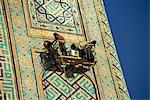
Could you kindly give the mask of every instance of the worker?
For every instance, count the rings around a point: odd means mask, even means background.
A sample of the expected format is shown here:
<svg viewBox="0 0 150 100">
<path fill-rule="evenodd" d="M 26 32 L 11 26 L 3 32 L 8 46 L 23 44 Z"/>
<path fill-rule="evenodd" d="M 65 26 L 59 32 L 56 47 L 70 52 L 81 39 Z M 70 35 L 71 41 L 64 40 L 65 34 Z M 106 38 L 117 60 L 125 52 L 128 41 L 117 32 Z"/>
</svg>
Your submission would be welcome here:
<svg viewBox="0 0 150 100">
<path fill-rule="evenodd" d="M 75 44 L 72 44 L 71 47 L 72 50 L 76 50 L 79 51 L 79 55 L 82 59 L 86 60 L 85 59 L 89 61 L 94 61 L 94 55 L 92 49 L 93 45 L 95 47 L 96 42 L 94 39 L 94 41 L 86 43 L 85 45 L 77 47 Z"/>
<path fill-rule="evenodd" d="M 40 53 L 41 61 L 43 64 L 45 69 L 48 69 L 49 67 L 57 65 L 57 59 L 58 53 L 56 49 L 54 48 L 53 47 L 53 42 L 48 41 L 44 41 L 43 45 L 46 50 L 46 52 L 42 52 Z"/>
<path fill-rule="evenodd" d="M 64 37 L 63 37 L 60 35 L 56 33 L 53 34 L 55 39 L 54 41 L 58 41 L 59 43 L 60 50 L 62 54 L 63 55 L 67 55 L 65 43 L 65 41 Z"/>
</svg>

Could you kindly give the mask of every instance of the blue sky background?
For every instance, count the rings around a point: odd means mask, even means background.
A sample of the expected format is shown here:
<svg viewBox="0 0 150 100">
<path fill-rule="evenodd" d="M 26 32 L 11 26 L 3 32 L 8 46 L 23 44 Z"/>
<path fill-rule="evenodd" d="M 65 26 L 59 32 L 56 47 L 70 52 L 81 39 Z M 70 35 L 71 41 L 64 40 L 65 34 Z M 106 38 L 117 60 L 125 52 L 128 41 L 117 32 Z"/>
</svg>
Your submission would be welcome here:
<svg viewBox="0 0 150 100">
<path fill-rule="evenodd" d="M 126 81 L 128 89 L 130 93 L 131 98 L 138 99 L 148 99 L 149 95 L 148 90 L 149 86 L 148 81 L 149 83 L 149 79 L 148 74 L 149 74 L 148 67 L 148 35 L 149 37 L 148 30 L 148 3 L 149 0 L 103 0 L 105 3 L 106 10 L 114 38 L 115 42 L 118 52 L 122 67 Z"/>
</svg>

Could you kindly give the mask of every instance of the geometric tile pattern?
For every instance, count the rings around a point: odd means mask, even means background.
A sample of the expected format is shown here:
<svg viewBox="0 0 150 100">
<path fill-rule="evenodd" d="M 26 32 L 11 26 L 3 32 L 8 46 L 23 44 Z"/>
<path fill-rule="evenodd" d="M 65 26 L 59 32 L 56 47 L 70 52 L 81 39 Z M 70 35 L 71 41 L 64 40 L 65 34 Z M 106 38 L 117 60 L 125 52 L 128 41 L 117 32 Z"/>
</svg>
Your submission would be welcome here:
<svg viewBox="0 0 150 100">
<path fill-rule="evenodd" d="M 124 77 L 123 78 L 123 74 L 119 60 L 116 50 L 115 46 L 109 25 L 107 18 L 106 11 L 105 13 L 105 8 L 102 0 L 98 0 L 99 2 L 99 11 L 98 13 L 100 26 L 101 28 L 102 35 L 104 42 L 105 47 L 108 57 L 110 63 L 110 67 L 114 81 L 115 83 L 114 82 L 117 92 L 119 100 L 120 99 L 126 100 L 130 100 L 130 98 L 127 88 Z"/>
<path fill-rule="evenodd" d="M 17 96 L 15 95 L 17 94 L 15 84 L 14 75 L 12 63 L 11 57 L 11 53 L 9 47 L 10 49 L 8 34 L 6 29 L 6 25 L 4 19 L 4 15 L 3 17 L 4 12 L 3 12 L 1 4 L 3 2 L 0 2 L 0 100 L 15 100 Z"/>
<path fill-rule="evenodd" d="M 88 99 L 92 100 L 96 100 L 98 95 L 96 92 L 96 85 L 95 81 L 94 74 L 92 71 L 92 68 L 89 69 L 88 67 L 86 68 L 78 68 L 70 67 L 66 68 L 66 76 L 63 71 L 62 73 L 59 68 L 55 66 L 53 66 L 48 70 L 43 73 L 41 79 L 42 77 L 42 87 L 44 94 L 44 98 L 47 100 L 47 99 L 54 100 L 61 99 L 70 100 L 74 99 L 77 100 L 82 99 L 84 100 L 88 98 Z M 38 67 L 34 69 L 39 71 L 36 72 L 37 75 L 39 75 L 41 74 L 41 67 L 39 55 L 35 54 L 36 55 L 35 59 L 33 59 L 35 67 Z M 38 65 L 36 64 L 39 63 Z M 40 88 L 39 90 L 41 90 Z"/>
<path fill-rule="evenodd" d="M 10 40 L 12 47 L 7 47 L 12 49 L 13 53 L 14 66 L 16 70 L 10 72 L 13 76 L 16 71 L 16 77 L 12 76 L 12 84 L 17 78 L 17 84 L 18 90 L 14 88 L 15 84 L 10 85 L 13 87 L 12 92 L 21 99 L 29 100 L 52 99 L 58 99 L 62 100 L 67 99 L 71 100 L 73 99 L 77 100 L 94 99 L 98 100 L 101 99 L 108 100 L 125 99 L 130 99 L 128 93 L 123 76 L 113 40 L 111 33 L 110 28 L 108 24 L 104 6 L 101 0 L 2 0 L 4 8 L 5 14 L 5 20 L 7 19 L 8 24 L 7 29 L 9 30 Z M 72 38 L 73 35 L 69 37 L 64 34 L 68 33 L 75 33 L 73 38 L 79 36 L 75 34 L 83 34 L 83 29 L 86 34 L 87 41 L 95 40 L 97 41 L 96 50 L 96 56 L 98 60 L 97 64 L 92 68 L 84 70 L 82 69 L 69 67 L 66 69 L 68 77 L 56 67 L 54 66 L 49 70 L 43 73 L 40 62 L 38 54 L 33 51 L 44 47 L 42 44 L 44 40 L 50 40 L 44 37 L 41 38 L 36 36 L 38 34 L 43 34 L 43 36 L 47 36 L 47 32 L 53 33 L 54 32 L 62 32 L 62 35 L 66 38 Z M 32 31 L 28 31 L 31 27 L 34 32 L 33 35 L 29 35 Z M 3 64 L 1 76 L 5 74 Z M 9 96 L 10 94 L 7 96 L 13 100 L 17 99 Z M 67 17 L 68 18 L 66 22 L 62 23 L 65 18 L 65 21 Z M 0 98 L 3 97 L 7 97 L 0 94 Z M 4 51 L 2 56 L 7 54 Z M 10 92 L 10 88 L 5 90 L 9 91 Z M 4 45 L 6 46 L 9 44 L 5 43 Z M 0 88 L 0 91 L 5 91 Z M 49 17 L 54 16 L 53 19 Z M 68 15 L 65 15 L 67 11 Z M 59 19 L 61 21 L 55 21 Z M 5 40 L 8 40 L 7 36 Z M 30 21 L 27 20 L 29 17 Z M 9 57 L 11 55 L 8 53 Z M 61 19 L 59 18 L 61 15 Z M 28 11 L 24 10 L 27 9 Z M 18 93 L 14 92 L 17 91 Z"/>
<path fill-rule="evenodd" d="M 73 1 L 67 0 L 27 0 L 30 14 L 29 12 L 30 17 L 31 27 L 42 29 L 48 30 L 51 31 L 56 31 L 68 33 L 81 34 L 82 34 L 82 30 L 81 28 L 82 26 L 81 17 L 79 13 L 78 7 L 78 3 L 77 0 L 71 0 Z"/>
<path fill-rule="evenodd" d="M 62 0 L 52 0 L 44 2 L 44 0 L 37 0 L 39 1 L 34 1 L 35 4 L 37 20 L 40 22 L 50 23 L 69 26 L 75 27 L 74 26 L 73 14 L 71 10 L 73 9 L 70 7 L 70 3 L 66 0 L 60 1 Z"/>
<path fill-rule="evenodd" d="M 54 100 L 60 99 L 67 100 L 71 100 L 73 99 L 78 100 L 82 99 L 83 100 L 88 99 L 92 100 L 96 100 L 96 93 L 95 89 L 93 85 L 95 84 L 93 83 L 92 85 L 92 81 L 89 80 L 88 77 L 89 79 L 88 75 L 84 74 L 78 74 L 80 73 L 84 73 L 82 72 L 77 72 L 81 70 L 80 69 L 76 70 L 72 69 L 73 72 L 73 70 L 76 71 L 77 74 L 76 75 L 75 73 L 73 78 L 68 78 L 70 79 L 65 78 L 63 73 L 59 73 L 55 72 L 55 71 L 50 74 L 50 72 L 45 75 L 49 77 L 45 77 L 42 82 L 43 84 L 44 95 L 46 100 L 49 99 L 53 100 L 56 99 Z M 67 69 L 70 71 L 71 69 Z M 58 71 L 58 69 L 55 70 Z"/>
</svg>

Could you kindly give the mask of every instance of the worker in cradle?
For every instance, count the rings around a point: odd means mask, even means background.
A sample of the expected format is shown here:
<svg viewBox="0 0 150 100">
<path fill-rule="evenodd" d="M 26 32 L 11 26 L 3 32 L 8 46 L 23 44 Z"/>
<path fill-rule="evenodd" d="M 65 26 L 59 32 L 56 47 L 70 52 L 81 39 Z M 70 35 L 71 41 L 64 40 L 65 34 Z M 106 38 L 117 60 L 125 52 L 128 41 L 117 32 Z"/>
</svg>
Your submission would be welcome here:
<svg viewBox="0 0 150 100">
<path fill-rule="evenodd" d="M 85 59 L 89 61 L 94 61 L 95 58 L 92 50 L 93 45 L 95 47 L 96 42 L 94 39 L 92 42 L 88 42 L 88 43 L 82 46 L 78 47 L 74 44 L 71 45 L 71 49 L 79 51 L 79 56 L 83 59 Z"/>
<path fill-rule="evenodd" d="M 53 47 L 53 42 L 48 41 L 44 41 L 43 45 L 45 50 L 45 52 L 41 52 L 40 55 L 41 61 L 43 64 L 44 65 L 44 69 L 47 69 L 52 66 L 57 66 L 58 65 L 57 58 L 58 54 L 57 50 Z"/>
<path fill-rule="evenodd" d="M 65 43 L 65 41 L 64 37 L 56 33 L 53 34 L 55 39 L 54 41 L 58 41 L 59 43 L 60 50 L 62 54 L 63 55 L 67 55 Z"/>
</svg>

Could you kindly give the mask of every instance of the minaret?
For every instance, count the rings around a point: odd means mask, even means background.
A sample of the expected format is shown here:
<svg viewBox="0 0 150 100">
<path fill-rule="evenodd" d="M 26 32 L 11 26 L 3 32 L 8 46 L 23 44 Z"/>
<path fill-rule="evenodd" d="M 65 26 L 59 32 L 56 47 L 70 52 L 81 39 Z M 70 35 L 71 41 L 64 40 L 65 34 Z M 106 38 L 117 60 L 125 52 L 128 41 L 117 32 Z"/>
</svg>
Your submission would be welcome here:
<svg viewBox="0 0 150 100">
<path fill-rule="evenodd" d="M 0 3 L 0 99 L 5 100 L 73 100 L 71 99 L 80 100 L 130 100 L 130 98 L 119 60 L 109 24 L 104 5 L 102 0 L 1 0 Z M 96 54 L 95 56 L 97 60 L 95 65 L 91 66 L 84 66 L 81 69 L 78 65 L 72 67 L 72 66 L 65 67 L 65 71 L 61 70 L 60 66 L 50 66 L 50 70 L 43 70 L 44 66 L 41 62 L 41 60 L 39 52 L 43 52 L 43 45 L 44 41 L 53 41 L 54 39 L 53 34 L 56 33 L 64 37 L 66 47 L 69 47 L 71 43 L 79 44 L 86 43 L 95 39 L 97 43 L 95 47 Z"/>
<path fill-rule="evenodd" d="M 107 56 L 109 63 L 111 73 L 114 83 L 115 88 L 117 95 L 118 99 L 121 100 L 121 99 L 126 100 L 130 99 L 130 98 L 127 88 L 123 74 L 119 60 L 117 53 L 117 52 L 114 41 L 112 35 L 108 20 L 104 5 L 103 0 L 98 0 L 99 2 L 99 7 L 97 4 L 97 10 L 99 10 L 99 12 L 97 12 L 100 25 L 101 32 L 104 43 L 105 48 Z"/>
</svg>

